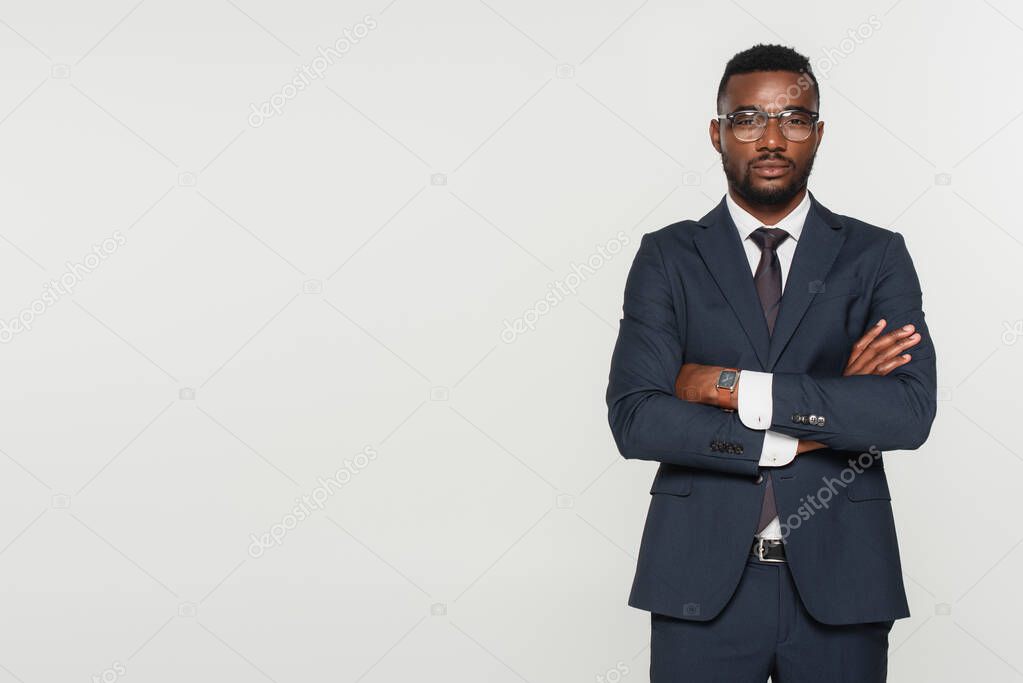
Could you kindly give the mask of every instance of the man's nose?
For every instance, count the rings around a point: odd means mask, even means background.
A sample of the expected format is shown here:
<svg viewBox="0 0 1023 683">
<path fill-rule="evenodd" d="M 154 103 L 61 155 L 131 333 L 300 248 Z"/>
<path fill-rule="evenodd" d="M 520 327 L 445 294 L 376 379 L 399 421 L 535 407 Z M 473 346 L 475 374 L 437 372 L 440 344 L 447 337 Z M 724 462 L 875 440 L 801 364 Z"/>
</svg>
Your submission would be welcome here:
<svg viewBox="0 0 1023 683">
<path fill-rule="evenodd" d="M 768 119 L 766 128 L 762 136 L 759 141 L 758 150 L 773 151 L 779 151 L 787 149 L 787 139 L 781 134 L 780 121 L 777 119 Z"/>
</svg>

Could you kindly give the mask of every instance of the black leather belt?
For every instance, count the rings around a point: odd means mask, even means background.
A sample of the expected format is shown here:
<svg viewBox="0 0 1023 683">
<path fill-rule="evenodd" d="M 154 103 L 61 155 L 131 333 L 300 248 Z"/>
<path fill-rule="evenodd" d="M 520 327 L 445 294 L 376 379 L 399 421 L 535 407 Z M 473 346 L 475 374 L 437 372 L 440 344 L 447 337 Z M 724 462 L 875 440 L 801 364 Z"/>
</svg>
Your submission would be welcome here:
<svg viewBox="0 0 1023 683">
<path fill-rule="evenodd" d="M 779 539 L 766 539 L 755 537 L 751 549 L 751 554 L 762 561 L 769 562 L 786 562 L 786 558 L 784 548 L 784 542 Z"/>
</svg>

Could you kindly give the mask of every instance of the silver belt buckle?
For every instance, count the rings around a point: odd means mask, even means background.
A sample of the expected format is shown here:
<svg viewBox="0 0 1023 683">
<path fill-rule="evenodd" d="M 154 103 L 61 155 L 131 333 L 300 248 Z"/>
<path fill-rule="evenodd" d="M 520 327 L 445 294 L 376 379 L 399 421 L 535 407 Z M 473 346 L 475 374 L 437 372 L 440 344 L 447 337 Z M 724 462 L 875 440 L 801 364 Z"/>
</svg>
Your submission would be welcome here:
<svg viewBox="0 0 1023 683">
<path fill-rule="evenodd" d="M 761 561 L 766 562 L 783 563 L 787 560 L 783 559 L 768 558 L 764 556 L 765 549 L 765 543 L 768 539 L 757 537 L 756 542 L 756 557 Z"/>
</svg>

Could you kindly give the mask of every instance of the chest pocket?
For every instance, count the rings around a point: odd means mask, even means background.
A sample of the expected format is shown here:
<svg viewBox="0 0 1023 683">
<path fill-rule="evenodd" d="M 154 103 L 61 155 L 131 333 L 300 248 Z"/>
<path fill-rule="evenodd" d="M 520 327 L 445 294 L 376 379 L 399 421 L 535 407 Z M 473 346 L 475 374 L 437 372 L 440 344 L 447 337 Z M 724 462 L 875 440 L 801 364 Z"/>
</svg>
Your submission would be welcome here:
<svg viewBox="0 0 1023 683">
<path fill-rule="evenodd" d="M 864 293 L 864 284 L 862 278 L 858 276 L 848 276 L 844 277 L 834 278 L 825 281 L 820 286 L 822 290 L 815 294 L 809 306 L 813 306 L 825 301 L 842 297 L 847 297 Z"/>
</svg>

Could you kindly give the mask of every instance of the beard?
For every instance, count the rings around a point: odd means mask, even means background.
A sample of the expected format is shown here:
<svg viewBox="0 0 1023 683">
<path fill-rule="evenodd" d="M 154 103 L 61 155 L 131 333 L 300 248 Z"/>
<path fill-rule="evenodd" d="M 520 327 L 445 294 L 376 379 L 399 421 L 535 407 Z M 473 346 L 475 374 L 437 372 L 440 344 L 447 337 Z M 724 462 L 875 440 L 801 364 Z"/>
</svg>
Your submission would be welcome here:
<svg viewBox="0 0 1023 683">
<path fill-rule="evenodd" d="M 753 205 L 768 206 L 784 205 L 795 197 L 806 185 L 813 166 L 814 157 L 809 157 L 806 166 L 800 171 L 797 167 L 791 175 L 788 184 L 781 184 L 772 181 L 767 187 L 754 187 L 751 167 L 747 166 L 741 176 L 730 168 L 728 155 L 722 151 L 721 156 L 723 169 L 730 186 L 734 189 L 737 194 Z"/>
</svg>

